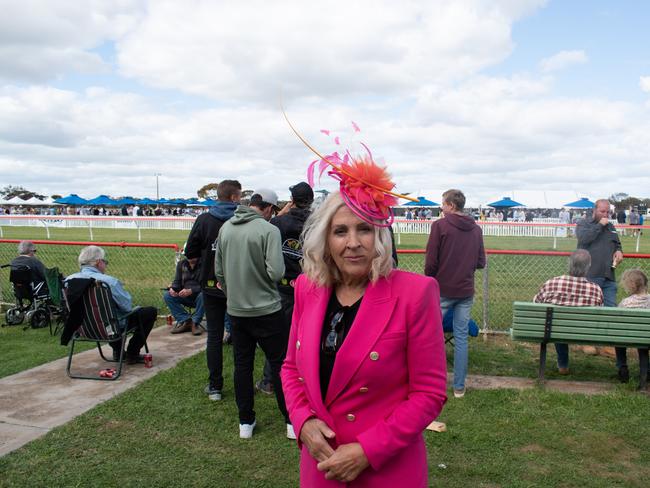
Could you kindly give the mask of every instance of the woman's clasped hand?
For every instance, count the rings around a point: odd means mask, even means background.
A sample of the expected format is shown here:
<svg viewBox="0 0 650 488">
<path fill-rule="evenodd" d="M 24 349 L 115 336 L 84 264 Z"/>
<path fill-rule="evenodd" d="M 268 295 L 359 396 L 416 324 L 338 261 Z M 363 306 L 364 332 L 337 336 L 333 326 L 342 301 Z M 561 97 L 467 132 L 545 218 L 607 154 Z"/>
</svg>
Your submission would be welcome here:
<svg viewBox="0 0 650 488">
<path fill-rule="evenodd" d="M 334 451 L 327 439 L 335 439 L 335 433 L 320 419 L 313 418 L 306 421 L 301 430 L 300 439 L 307 448 L 310 455 L 318 462 L 317 470 L 325 472 L 325 479 L 346 482 L 353 481 L 369 464 L 361 445 L 357 443 L 343 444 Z"/>
</svg>

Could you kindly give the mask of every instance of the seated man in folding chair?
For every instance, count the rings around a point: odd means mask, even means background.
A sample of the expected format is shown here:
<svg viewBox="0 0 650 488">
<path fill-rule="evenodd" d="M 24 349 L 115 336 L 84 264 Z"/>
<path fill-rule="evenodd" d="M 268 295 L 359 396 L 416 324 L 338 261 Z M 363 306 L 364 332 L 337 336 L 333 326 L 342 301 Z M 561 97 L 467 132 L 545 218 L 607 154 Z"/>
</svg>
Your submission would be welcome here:
<svg viewBox="0 0 650 488">
<path fill-rule="evenodd" d="M 118 311 L 128 313 L 133 309 L 131 296 L 124 288 L 121 282 L 116 278 L 105 274 L 108 264 L 104 249 L 98 246 L 91 245 L 82 249 L 78 258 L 80 272 L 72 274 L 66 278 L 66 282 L 76 278 L 90 278 L 106 283 L 110 288 L 112 296 Z M 129 316 L 127 324 L 120 324 L 131 329 L 136 329 L 126 349 L 126 364 L 144 363 L 144 356 L 140 354 L 140 350 L 143 346 L 155 322 L 158 310 L 154 307 L 139 307 L 133 315 Z M 109 343 L 113 349 L 113 360 L 120 360 L 120 341 Z M 139 322 L 142 327 L 142 334 L 138 329 Z"/>
</svg>

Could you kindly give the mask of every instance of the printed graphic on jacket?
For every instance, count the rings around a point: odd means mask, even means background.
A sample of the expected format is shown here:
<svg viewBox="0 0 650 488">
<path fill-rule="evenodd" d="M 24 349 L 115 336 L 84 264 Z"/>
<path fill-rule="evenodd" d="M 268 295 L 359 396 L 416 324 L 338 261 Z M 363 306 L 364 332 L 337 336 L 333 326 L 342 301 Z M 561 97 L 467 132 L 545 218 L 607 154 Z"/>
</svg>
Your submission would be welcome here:
<svg viewBox="0 0 650 488">
<path fill-rule="evenodd" d="M 299 239 L 289 238 L 284 241 L 282 245 L 282 251 L 284 256 L 290 259 L 295 261 L 299 261 L 303 257 L 302 244 Z"/>
</svg>

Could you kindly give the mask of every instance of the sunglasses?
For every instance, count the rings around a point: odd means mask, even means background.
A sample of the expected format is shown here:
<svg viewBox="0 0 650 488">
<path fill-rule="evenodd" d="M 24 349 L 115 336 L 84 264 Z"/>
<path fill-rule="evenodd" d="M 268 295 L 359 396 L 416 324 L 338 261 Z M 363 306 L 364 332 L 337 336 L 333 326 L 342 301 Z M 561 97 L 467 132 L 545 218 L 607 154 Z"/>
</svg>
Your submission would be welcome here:
<svg viewBox="0 0 650 488">
<path fill-rule="evenodd" d="M 331 320 L 330 325 L 330 330 L 327 335 L 322 345 L 323 352 L 330 354 L 335 354 L 337 351 L 339 345 L 338 342 L 339 341 L 340 325 L 344 316 L 344 311 L 340 310 L 334 314 Z"/>
</svg>

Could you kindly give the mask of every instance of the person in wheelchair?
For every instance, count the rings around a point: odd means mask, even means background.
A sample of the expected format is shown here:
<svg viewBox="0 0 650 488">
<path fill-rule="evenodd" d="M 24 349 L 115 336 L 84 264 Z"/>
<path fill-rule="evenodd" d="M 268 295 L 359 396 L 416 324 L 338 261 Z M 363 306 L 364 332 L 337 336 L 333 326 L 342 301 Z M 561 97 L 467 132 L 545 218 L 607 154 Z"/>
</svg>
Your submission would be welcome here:
<svg viewBox="0 0 650 488">
<path fill-rule="evenodd" d="M 119 279 L 106 274 L 108 262 L 104 249 L 98 246 L 92 245 L 82 249 L 78 258 L 78 263 L 80 267 L 80 272 L 70 275 L 65 279 L 66 283 L 77 278 L 92 278 L 106 283 L 110 288 L 117 310 L 124 313 L 131 312 L 133 308 L 131 295 L 125 289 Z M 157 317 L 157 309 L 153 307 L 139 307 L 121 326 L 136 330 L 130 340 L 126 350 L 126 364 L 144 363 L 144 356 L 140 354 L 140 350 L 144 345 Z M 120 341 L 110 342 L 113 352 L 113 360 L 119 360 L 121 351 Z M 137 327 L 140 322 L 142 333 Z"/>
<path fill-rule="evenodd" d="M 10 262 L 10 278 L 16 300 L 16 306 L 7 310 L 5 317 L 8 325 L 17 325 L 23 323 L 25 317 L 33 328 L 47 327 L 50 323 L 50 310 L 48 306 L 50 299 L 46 277 L 47 273 L 45 266 L 34 256 L 37 250 L 35 245 L 32 241 L 23 240 L 18 245 L 18 256 Z"/>
<path fill-rule="evenodd" d="M 35 256 L 37 249 L 34 243 L 30 241 L 24 240 L 18 244 L 18 256 L 12 260 L 10 265 L 12 270 L 29 269 L 31 276 L 30 282 L 32 286 L 32 295 L 35 297 L 48 297 L 48 289 L 46 279 L 46 269 L 42 262 Z"/>
</svg>

